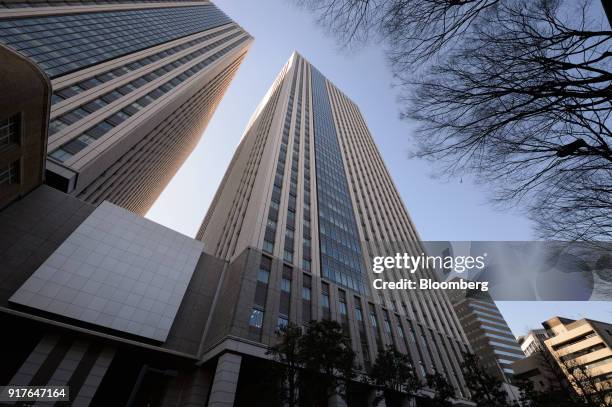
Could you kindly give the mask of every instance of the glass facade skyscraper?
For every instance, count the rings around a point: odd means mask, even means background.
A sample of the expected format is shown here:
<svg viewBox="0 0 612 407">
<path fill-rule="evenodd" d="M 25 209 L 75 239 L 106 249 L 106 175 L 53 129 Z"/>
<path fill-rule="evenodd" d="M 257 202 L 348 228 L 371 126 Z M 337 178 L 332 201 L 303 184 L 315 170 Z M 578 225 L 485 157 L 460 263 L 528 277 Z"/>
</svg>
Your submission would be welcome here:
<svg viewBox="0 0 612 407">
<path fill-rule="evenodd" d="M 380 350 L 390 347 L 408 355 L 419 378 L 425 382 L 426 375 L 441 372 L 454 388 L 456 400 L 468 398 L 468 392 L 460 367 L 464 352 L 470 349 L 451 303 L 443 290 L 377 290 L 373 288 L 374 274 L 369 270 L 371 257 L 405 252 L 419 256 L 423 251 L 418 236 L 357 106 L 305 59 L 295 52 L 277 78 L 253 116 L 196 237 L 204 242 L 204 252 L 228 262 L 227 272 L 221 278 L 217 304 L 213 305 L 212 324 L 214 333 L 205 339 L 204 348 L 237 337 L 268 346 L 276 343 L 275 331 L 290 322 L 299 326 L 318 319 L 332 319 L 340 322 L 350 337 L 360 365 L 368 370 Z M 417 277 L 393 270 L 395 280 Z M 419 277 L 436 278 L 432 270 L 419 270 Z M 240 398 L 243 390 L 238 387 L 236 398 Z"/>
<path fill-rule="evenodd" d="M 53 90 L 48 140 L 47 183 L 95 205 L 108 200 L 140 214 L 145 213 L 195 146 L 247 51 L 253 38 L 209 1 L 114 1 L 110 2 L 82 1 L 69 2 L 51 1 L 44 4 L 33 2 L 4 2 L 0 9 L 0 42 L 33 61 L 50 77 Z"/>
<path fill-rule="evenodd" d="M 353 208 L 350 197 L 348 183 L 344 170 L 341 150 L 335 128 L 334 120 L 325 78 L 317 69 L 311 69 L 312 79 L 315 140 L 314 145 L 316 165 L 317 194 L 321 266 L 321 276 L 361 293 L 364 293 L 364 262 Z"/>
</svg>

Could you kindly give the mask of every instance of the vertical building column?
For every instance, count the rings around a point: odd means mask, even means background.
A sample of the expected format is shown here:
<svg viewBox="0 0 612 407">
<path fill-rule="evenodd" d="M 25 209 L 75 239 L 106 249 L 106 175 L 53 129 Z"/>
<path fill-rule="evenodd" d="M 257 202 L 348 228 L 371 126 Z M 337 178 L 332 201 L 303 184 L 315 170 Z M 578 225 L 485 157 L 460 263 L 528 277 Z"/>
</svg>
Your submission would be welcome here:
<svg viewBox="0 0 612 407">
<path fill-rule="evenodd" d="M 194 371 L 186 372 L 179 372 L 178 376 L 172 379 L 168 388 L 165 393 L 161 402 L 160 407 L 174 407 L 178 406 L 185 407 L 204 407 L 209 394 L 210 385 L 212 380 L 212 371 L 202 367 Z"/>
<path fill-rule="evenodd" d="M 238 355 L 230 353 L 226 353 L 219 357 L 213 381 L 208 407 L 232 407 L 234 403 L 242 357 Z"/>
<path fill-rule="evenodd" d="M 59 340 L 59 336 L 55 334 L 47 334 L 42 337 L 40 341 L 13 377 L 9 383 L 12 386 L 24 386 L 29 385 L 31 381 L 42 365 L 47 359 L 53 350 Z"/>
<path fill-rule="evenodd" d="M 79 365 L 89 345 L 86 341 L 80 340 L 76 340 L 72 345 L 59 364 L 46 384 L 50 386 L 62 386 L 67 385 L 70 379 Z"/>
<path fill-rule="evenodd" d="M 109 367 L 115 355 L 115 349 L 109 346 L 107 346 L 102 349 L 100 353 L 95 359 L 91 368 L 87 374 L 82 385 L 76 394 L 70 397 L 75 399 L 72 404 L 73 407 L 84 407 L 89 406 Z"/>
<path fill-rule="evenodd" d="M 187 392 L 188 396 L 185 401 L 184 407 L 194 407 L 205 406 L 208 394 L 210 382 L 211 381 L 210 372 L 199 369 L 193 376 L 193 380 L 189 384 L 187 388 Z"/>
</svg>

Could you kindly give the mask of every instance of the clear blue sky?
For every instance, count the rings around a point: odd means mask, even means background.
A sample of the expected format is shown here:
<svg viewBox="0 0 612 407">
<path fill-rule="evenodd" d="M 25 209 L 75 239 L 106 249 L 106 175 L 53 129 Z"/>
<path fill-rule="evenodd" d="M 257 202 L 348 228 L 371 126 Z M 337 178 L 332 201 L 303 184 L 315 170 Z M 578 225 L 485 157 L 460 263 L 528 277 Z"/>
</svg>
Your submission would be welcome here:
<svg viewBox="0 0 612 407">
<path fill-rule="evenodd" d="M 351 51 L 340 50 L 336 42 L 315 24 L 311 14 L 295 7 L 287 0 L 269 0 L 258 2 L 250 0 L 216 0 L 216 4 L 255 37 L 255 41 L 199 144 L 147 215 L 150 219 L 190 236 L 195 235 L 251 115 L 291 53 L 296 50 L 308 60 L 358 104 L 422 239 L 428 240 L 530 240 L 533 236 L 531 223 L 519 212 L 501 212 L 494 209 L 487 202 L 487 185 L 476 185 L 466 177 L 448 182 L 442 182 L 431 177 L 430 163 L 407 158 L 411 145 L 411 128 L 409 123 L 399 120 L 396 93 L 380 47 L 374 45 Z M 528 306 L 524 303 L 501 304 L 502 311 L 516 335 L 523 333 L 524 326 L 538 327 L 539 323 L 552 316 L 551 311 L 572 318 L 570 311 L 579 308 L 596 320 L 593 313 L 602 308 L 604 313 L 599 319 L 612 320 L 610 304 L 574 304 L 565 307 L 560 303 L 553 307 Z"/>
</svg>

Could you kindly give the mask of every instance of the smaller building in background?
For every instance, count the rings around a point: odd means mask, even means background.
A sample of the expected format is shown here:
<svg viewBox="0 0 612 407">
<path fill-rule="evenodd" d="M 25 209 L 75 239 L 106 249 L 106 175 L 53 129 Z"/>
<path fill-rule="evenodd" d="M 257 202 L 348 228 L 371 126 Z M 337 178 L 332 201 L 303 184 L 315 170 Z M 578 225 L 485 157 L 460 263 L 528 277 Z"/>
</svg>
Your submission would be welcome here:
<svg viewBox="0 0 612 407">
<path fill-rule="evenodd" d="M 529 357 L 513 364 L 516 379 L 529 380 L 533 383 L 535 390 L 544 391 L 559 389 L 560 387 L 573 388 L 579 395 L 585 391 L 594 392 L 609 392 L 612 387 L 612 324 L 586 319 L 575 320 L 559 317 L 554 317 L 542 323 L 544 329 L 530 332 L 523 337 L 522 348 Z"/>
<path fill-rule="evenodd" d="M 600 390 L 609 392 L 612 387 L 612 324 L 586 319 L 574 320 L 558 317 L 554 317 L 542 323 L 550 338 L 544 341 L 546 348 L 553 356 L 575 388 L 577 381 L 582 381 L 580 375 L 587 375 L 586 380 Z M 579 394 L 583 390 L 576 388 Z"/>
<path fill-rule="evenodd" d="M 535 352 L 523 359 L 515 361 L 512 366 L 514 373 L 514 379 L 516 382 L 531 381 L 533 385 L 533 389 L 538 392 L 544 392 L 552 390 L 558 390 L 560 385 L 565 385 L 565 381 L 562 373 L 558 371 L 556 363 L 545 350 L 546 353 L 540 352 Z"/>
<path fill-rule="evenodd" d="M 492 375 L 507 383 L 512 381 L 514 372 L 511 364 L 525 357 L 515 338 L 492 298 L 487 292 L 472 290 L 449 291 L 451 301 L 459 319 L 460 323 L 475 354 L 478 355 L 484 368 Z"/>
<path fill-rule="evenodd" d="M 51 84 L 46 74 L 26 58 L 0 44 L 0 105 L 0 209 L 31 191 L 43 182 L 44 167 L 51 88 Z"/>
<path fill-rule="evenodd" d="M 546 347 L 544 342 L 548 337 L 546 329 L 537 329 L 531 330 L 525 335 L 519 337 L 518 342 L 526 357 L 513 363 L 514 378 L 517 382 L 528 380 L 532 382 L 535 390 L 541 392 L 547 391 L 556 387 L 558 383 L 558 375 L 555 375 L 555 362 L 542 353 Z"/>
<path fill-rule="evenodd" d="M 538 329 L 536 330 L 530 330 L 526 335 L 518 337 L 518 342 L 522 350 L 526 356 L 530 356 L 543 348 L 544 342 L 548 337 L 547 333 L 545 329 Z"/>
</svg>

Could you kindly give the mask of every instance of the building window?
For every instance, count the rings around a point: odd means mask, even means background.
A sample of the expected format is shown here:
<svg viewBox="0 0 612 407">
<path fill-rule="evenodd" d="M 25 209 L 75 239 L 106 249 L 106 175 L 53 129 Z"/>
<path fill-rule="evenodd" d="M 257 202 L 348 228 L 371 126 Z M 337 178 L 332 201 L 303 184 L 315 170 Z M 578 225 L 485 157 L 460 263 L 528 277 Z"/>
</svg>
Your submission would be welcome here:
<svg viewBox="0 0 612 407">
<path fill-rule="evenodd" d="M 311 299 L 311 288 L 309 287 L 302 287 L 302 299 L 305 300 L 310 301 Z"/>
<path fill-rule="evenodd" d="M 263 246 L 263 250 L 268 253 L 273 253 L 274 247 L 274 242 L 273 242 L 266 240 L 265 239 Z"/>
<path fill-rule="evenodd" d="M 287 215 L 287 224 L 291 226 L 293 226 L 295 223 L 295 212 L 290 210 L 288 210 Z"/>
<path fill-rule="evenodd" d="M 5 119 L 0 119 L 0 149 L 1 149 L 15 143 L 20 143 L 20 131 L 19 127 L 20 121 L 20 114 L 11 116 Z"/>
<path fill-rule="evenodd" d="M 376 315 L 374 310 L 372 309 L 371 308 L 370 315 L 370 321 L 373 327 L 375 328 L 379 327 L 378 326 Z"/>
<path fill-rule="evenodd" d="M 17 34 L 11 44 L 19 49 L 28 47 L 26 39 L 36 38 L 40 49 L 34 58 L 52 78 L 123 55 L 124 50 L 135 52 L 231 22 L 221 11 L 212 6 L 194 6 L 168 9 L 116 11 L 99 12 L 76 15 L 49 16 L 34 18 L 25 18 L 13 35 Z M 112 28 L 121 44 L 121 47 L 107 41 L 94 40 L 104 37 L 104 29 Z M 68 46 L 61 46 L 71 41 L 75 37 L 94 38 L 84 45 Z M 61 36 L 53 31 L 53 26 L 59 24 L 63 26 Z M 135 68 L 145 65 L 141 60 L 130 64 Z M 3 42 L 8 40 L 4 37 Z"/>
<path fill-rule="evenodd" d="M 54 158 L 61 162 L 63 162 L 67 160 L 73 156 L 74 155 L 66 151 L 61 148 L 59 148 L 51 153 L 50 155 Z"/>
<path fill-rule="evenodd" d="M 291 280 L 288 279 L 284 277 L 281 280 L 281 289 L 283 292 L 290 293 L 291 291 Z"/>
<path fill-rule="evenodd" d="M 391 332 L 391 324 L 389 324 L 389 321 L 386 317 L 383 322 L 385 323 L 385 333 L 386 331 L 389 335 Z"/>
<path fill-rule="evenodd" d="M 268 284 L 269 281 L 270 271 L 262 269 L 259 269 L 258 276 L 258 281 L 265 284 Z"/>
<path fill-rule="evenodd" d="M 19 161 L 16 161 L 3 168 L 0 168 L 0 185 L 10 185 L 19 183 L 19 175 L 20 165 Z"/>
<path fill-rule="evenodd" d="M 252 327 L 256 328 L 261 329 L 263 322 L 264 311 L 260 309 L 256 308 L 253 308 L 251 314 L 249 321 L 249 325 Z"/>
<path fill-rule="evenodd" d="M 271 258 L 268 257 L 264 255 L 261 259 L 260 266 L 257 279 L 260 282 L 264 284 L 268 284 L 269 283 L 269 279 L 272 262 Z"/>
<path fill-rule="evenodd" d="M 325 308 L 329 308 L 330 305 L 330 301 L 329 294 L 325 293 L 323 293 L 321 299 L 322 306 Z"/>
<path fill-rule="evenodd" d="M 426 376 L 427 374 L 426 370 L 424 366 L 424 364 L 420 359 L 419 361 L 419 365 L 420 371 L 422 375 L 422 376 Z"/>
<path fill-rule="evenodd" d="M 398 329 L 397 329 L 399 337 L 403 339 L 405 337 L 403 327 L 398 322 Z"/>
<path fill-rule="evenodd" d="M 293 261 L 293 253 L 289 251 L 285 250 L 284 251 L 284 260 L 290 263 L 294 262 Z"/>
<path fill-rule="evenodd" d="M 347 304 L 344 302 L 340 302 L 339 305 L 339 311 L 342 315 L 346 315 L 347 313 Z"/>
<path fill-rule="evenodd" d="M 280 315 L 277 322 L 277 326 L 279 329 L 287 326 L 289 321 L 287 317 L 282 315 Z"/>
</svg>

